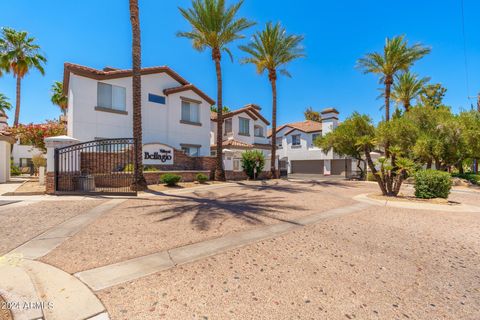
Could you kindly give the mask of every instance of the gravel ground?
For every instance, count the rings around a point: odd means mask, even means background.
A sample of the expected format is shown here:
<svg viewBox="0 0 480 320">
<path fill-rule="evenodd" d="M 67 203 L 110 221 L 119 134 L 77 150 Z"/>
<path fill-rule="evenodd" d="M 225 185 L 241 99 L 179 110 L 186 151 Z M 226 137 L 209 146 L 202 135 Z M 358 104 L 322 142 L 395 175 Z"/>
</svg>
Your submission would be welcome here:
<svg viewBox="0 0 480 320">
<path fill-rule="evenodd" d="M 480 319 L 480 220 L 477 213 L 449 213 L 373 206 L 367 210 L 306 227 L 271 240 L 263 241 L 196 262 L 100 291 L 99 295 L 114 320 L 157 319 L 426 319 Z"/>
<path fill-rule="evenodd" d="M 52 227 L 70 218 L 88 210 L 102 203 L 105 200 L 83 200 L 81 201 L 45 201 L 32 204 L 25 206 L 8 208 L 7 207 L 0 209 L 0 255 L 4 254 L 8 252 Z"/>
<path fill-rule="evenodd" d="M 366 191 L 357 187 L 356 183 L 294 183 L 277 180 L 266 183 L 245 184 L 240 187 L 226 187 L 173 196 L 159 196 L 148 199 L 129 200 L 105 215 L 41 259 L 68 272 L 73 273 L 149 254 L 163 250 L 193 243 L 266 224 L 271 224 L 354 203 L 350 196 Z"/>
</svg>

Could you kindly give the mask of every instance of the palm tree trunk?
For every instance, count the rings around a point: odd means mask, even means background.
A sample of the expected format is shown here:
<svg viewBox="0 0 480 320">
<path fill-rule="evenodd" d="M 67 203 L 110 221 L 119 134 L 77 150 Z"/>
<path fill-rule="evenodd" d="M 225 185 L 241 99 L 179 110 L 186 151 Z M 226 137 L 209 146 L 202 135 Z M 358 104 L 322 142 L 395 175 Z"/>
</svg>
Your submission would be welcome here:
<svg viewBox="0 0 480 320">
<path fill-rule="evenodd" d="M 213 49 L 212 54 L 212 58 L 215 62 L 217 82 L 217 126 L 216 157 L 215 180 L 220 181 L 226 181 L 225 172 L 223 166 L 223 112 L 222 89 L 222 84 L 221 63 L 220 65 L 221 55 L 219 49 Z"/>
<path fill-rule="evenodd" d="M 405 101 L 404 105 L 405 111 L 406 112 L 408 112 L 410 108 L 410 101 Z"/>
<path fill-rule="evenodd" d="M 276 71 L 272 70 L 269 74 L 269 79 L 271 84 L 272 92 L 272 125 L 271 148 L 271 178 L 277 178 L 276 161 L 276 129 L 277 103 L 277 99 L 276 76 Z"/>
<path fill-rule="evenodd" d="M 385 81 L 385 120 L 388 121 L 390 120 L 390 103 L 391 89 L 392 81 L 388 76 Z"/>
<path fill-rule="evenodd" d="M 14 125 L 15 127 L 18 126 L 19 122 L 20 109 L 21 97 L 21 77 L 17 75 L 16 82 L 16 105 L 15 112 Z"/>
<path fill-rule="evenodd" d="M 383 178 L 379 175 L 377 170 L 374 164 L 370 154 L 370 150 L 366 147 L 365 146 L 364 150 L 366 161 L 371 171 L 381 190 L 383 195 L 388 195 L 388 194 Z"/>
<path fill-rule="evenodd" d="M 141 53 L 140 30 L 138 0 L 129 0 L 130 8 L 130 17 L 132 29 L 132 83 L 133 105 L 133 129 L 135 161 L 134 170 L 134 181 L 132 187 L 138 191 L 147 189 L 147 184 L 143 175 L 142 142 L 142 126 L 141 103 Z"/>
</svg>

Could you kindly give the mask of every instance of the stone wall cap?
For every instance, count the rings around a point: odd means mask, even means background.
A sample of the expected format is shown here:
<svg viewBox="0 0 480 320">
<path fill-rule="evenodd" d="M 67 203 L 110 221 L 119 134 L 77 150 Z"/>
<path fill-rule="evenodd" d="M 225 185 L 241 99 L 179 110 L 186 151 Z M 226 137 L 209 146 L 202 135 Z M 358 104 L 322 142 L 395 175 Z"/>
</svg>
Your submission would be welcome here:
<svg viewBox="0 0 480 320">
<path fill-rule="evenodd" d="M 46 142 L 67 142 L 65 141 L 72 142 L 79 142 L 79 140 L 65 135 L 61 135 L 61 136 L 48 137 L 43 140 Z"/>
</svg>

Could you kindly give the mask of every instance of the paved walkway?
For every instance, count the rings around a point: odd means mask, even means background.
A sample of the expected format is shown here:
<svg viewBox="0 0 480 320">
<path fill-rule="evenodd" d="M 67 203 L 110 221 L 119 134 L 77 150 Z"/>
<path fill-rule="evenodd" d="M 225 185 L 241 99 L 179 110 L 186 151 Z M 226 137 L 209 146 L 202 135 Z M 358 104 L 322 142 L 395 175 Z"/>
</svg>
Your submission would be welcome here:
<svg viewBox="0 0 480 320">
<path fill-rule="evenodd" d="M 326 219 L 342 216 L 363 210 L 371 206 L 362 202 L 353 205 L 330 210 L 311 215 L 288 222 L 280 223 L 242 232 L 231 234 L 227 236 L 172 249 L 106 266 L 80 272 L 74 275 L 94 290 L 100 290 L 125 282 L 174 267 L 177 265 L 188 263 L 210 256 L 214 255 L 261 240 L 268 239 L 304 226 L 313 224 Z"/>
</svg>

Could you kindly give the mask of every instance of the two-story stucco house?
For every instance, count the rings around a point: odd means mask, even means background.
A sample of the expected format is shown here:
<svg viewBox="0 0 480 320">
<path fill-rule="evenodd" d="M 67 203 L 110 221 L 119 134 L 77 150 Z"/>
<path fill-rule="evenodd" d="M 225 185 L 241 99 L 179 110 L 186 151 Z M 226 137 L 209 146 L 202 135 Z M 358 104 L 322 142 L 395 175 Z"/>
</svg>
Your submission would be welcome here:
<svg viewBox="0 0 480 320">
<path fill-rule="evenodd" d="M 143 143 L 162 143 L 182 150 L 190 156 L 210 156 L 211 117 L 210 112 L 210 106 L 214 104 L 213 100 L 199 89 L 167 66 L 145 68 L 141 69 L 142 87 L 142 119 Z M 67 121 L 68 135 L 83 142 L 98 139 L 132 137 L 132 70 L 121 70 L 108 67 L 100 70 L 65 62 L 64 69 L 64 90 L 68 97 L 68 108 Z"/>
<path fill-rule="evenodd" d="M 288 167 L 288 173 L 314 174 L 335 175 L 343 175 L 347 172 L 351 172 L 352 164 L 351 159 L 347 159 L 339 156 L 331 151 L 324 153 L 324 151 L 314 145 L 314 141 L 317 137 L 332 131 L 338 124 L 338 111 L 333 108 L 326 108 L 321 113 L 321 122 L 307 120 L 300 122 L 285 124 L 277 128 L 277 135 L 276 139 L 277 151 L 280 160 L 287 163 Z"/>
<path fill-rule="evenodd" d="M 260 112 L 261 108 L 253 103 L 240 108 L 229 112 L 223 115 L 223 130 L 224 166 L 225 170 L 241 171 L 241 153 L 247 150 L 258 150 L 262 151 L 267 159 L 269 159 L 271 147 L 267 135 L 267 129 L 270 124 L 268 120 L 264 118 Z M 217 120 L 217 116 L 216 112 L 211 112 L 211 154 L 216 155 Z M 265 171 L 269 171 L 269 161 L 266 161 Z"/>
</svg>

